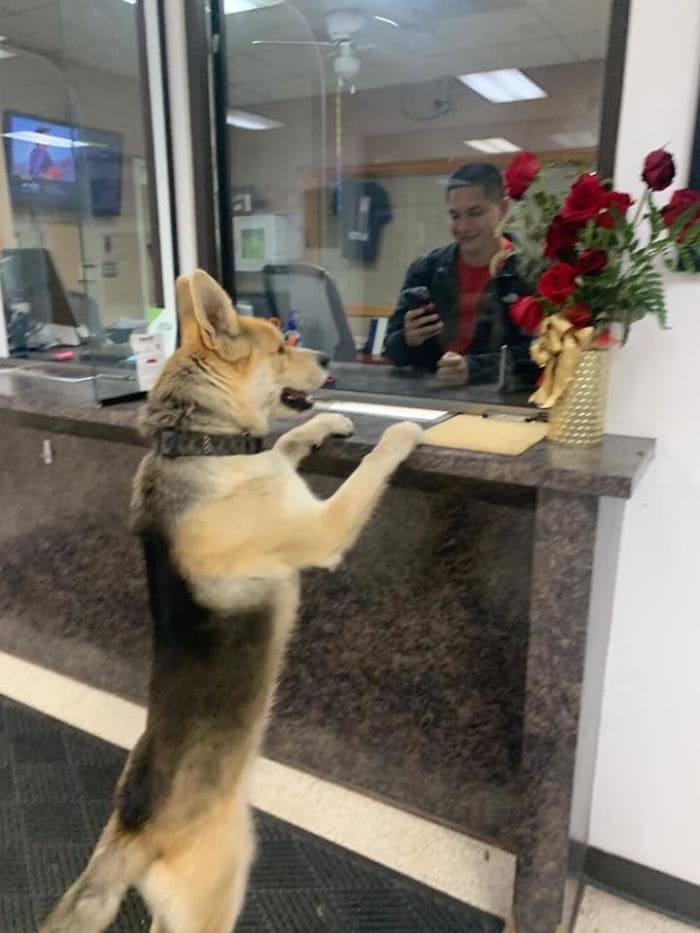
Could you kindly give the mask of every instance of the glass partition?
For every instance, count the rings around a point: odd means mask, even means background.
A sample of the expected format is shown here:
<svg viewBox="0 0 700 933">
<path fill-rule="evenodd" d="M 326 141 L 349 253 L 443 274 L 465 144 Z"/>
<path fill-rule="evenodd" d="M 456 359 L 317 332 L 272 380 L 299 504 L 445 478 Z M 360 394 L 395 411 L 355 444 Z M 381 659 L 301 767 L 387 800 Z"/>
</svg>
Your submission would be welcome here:
<svg viewBox="0 0 700 933">
<path fill-rule="evenodd" d="M 0 270 L 6 338 L 1 354 L 15 359 L 13 382 L 29 380 L 66 399 L 93 403 L 132 394 L 148 387 L 147 355 L 153 370 L 175 346 L 174 308 L 164 309 L 157 220 L 149 167 L 151 158 L 147 122 L 147 91 L 141 68 L 139 6 L 119 0 L 55 0 L 36 9 L 33 5 L 3 5 L 0 20 L 0 101 L 3 143 L 0 155 Z"/>
<path fill-rule="evenodd" d="M 236 298 L 243 313 L 277 317 L 307 344 L 333 353 L 333 387 L 339 392 L 495 403 L 518 404 L 526 400 L 537 372 L 527 359 L 528 337 L 510 322 L 509 305 L 519 292 L 507 261 L 492 264 L 495 253 L 507 244 L 507 201 L 493 180 L 520 148 L 539 153 L 554 187 L 579 170 L 596 166 L 611 0 L 582 5 L 575 0 L 552 2 L 420 0 L 371 0 L 347 6 L 322 0 L 221 0 L 225 32 L 232 189 L 230 220 L 233 227 Z M 415 296 L 401 296 L 405 287 L 427 287 L 438 332 L 421 344 L 406 347 L 404 310 Z M 468 375 L 462 384 L 445 385 L 436 363 L 449 350 L 468 360 Z M 447 196 L 448 180 L 467 163 L 478 164 L 469 182 Z M 494 229 L 506 214 L 505 240 Z"/>
</svg>

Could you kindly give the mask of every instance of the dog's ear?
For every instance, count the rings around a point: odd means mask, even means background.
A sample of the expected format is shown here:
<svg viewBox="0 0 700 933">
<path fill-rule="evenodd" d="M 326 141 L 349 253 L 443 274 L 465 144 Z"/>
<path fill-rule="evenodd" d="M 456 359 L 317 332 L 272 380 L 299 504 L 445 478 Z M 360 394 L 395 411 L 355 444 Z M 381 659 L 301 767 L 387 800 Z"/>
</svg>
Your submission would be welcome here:
<svg viewBox="0 0 700 933">
<path fill-rule="evenodd" d="M 176 290 L 177 308 L 180 325 L 180 342 L 183 347 L 191 348 L 199 343 L 199 330 L 194 312 L 194 303 L 191 288 L 190 276 L 180 275 L 176 281 Z"/>
<path fill-rule="evenodd" d="M 216 281 L 203 270 L 198 269 L 194 271 L 189 281 L 193 315 L 203 343 L 211 349 L 214 348 L 219 338 L 223 336 L 234 337 L 239 334 L 240 328 L 237 314 L 229 297 Z"/>
</svg>

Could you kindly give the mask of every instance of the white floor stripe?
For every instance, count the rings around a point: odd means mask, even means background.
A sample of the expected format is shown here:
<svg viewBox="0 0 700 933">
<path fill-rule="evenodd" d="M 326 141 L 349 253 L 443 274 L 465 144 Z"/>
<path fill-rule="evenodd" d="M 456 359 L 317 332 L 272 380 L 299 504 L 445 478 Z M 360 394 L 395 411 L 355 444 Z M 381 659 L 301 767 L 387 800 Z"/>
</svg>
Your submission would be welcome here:
<svg viewBox="0 0 700 933">
<path fill-rule="evenodd" d="M 507 915 L 511 897 L 516 859 L 504 851 L 306 773 L 263 758 L 258 761 L 253 775 L 251 801 L 256 807 L 479 908 L 501 916 Z M 133 747 L 145 724 L 145 709 L 141 706 L 0 651 L 0 693 L 88 733 L 126 749 Z M 576 933 L 683 933 L 688 927 L 597 891 L 587 888 Z"/>
</svg>

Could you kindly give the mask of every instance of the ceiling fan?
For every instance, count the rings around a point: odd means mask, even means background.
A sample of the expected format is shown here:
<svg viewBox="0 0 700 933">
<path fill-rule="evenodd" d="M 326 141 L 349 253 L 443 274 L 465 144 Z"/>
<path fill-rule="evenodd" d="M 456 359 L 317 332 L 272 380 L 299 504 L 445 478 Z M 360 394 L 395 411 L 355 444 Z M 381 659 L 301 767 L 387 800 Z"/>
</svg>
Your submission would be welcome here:
<svg viewBox="0 0 700 933">
<path fill-rule="evenodd" d="M 354 80 L 361 68 L 361 60 L 356 53 L 374 47 L 370 45 L 360 45 L 357 40 L 363 29 L 371 22 L 376 21 L 392 27 L 398 27 L 398 23 L 388 18 L 376 15 L 370 16 L 355 8 L 348 8 L 329 12 L 325 17 L 325 26 L 328 39 L 308 40 L 253 40 L 251 45 L 283 45 L 329 47 L 335 50 L 332 54 L 334 72 L 339 83 L 343 85 Z M 355 88 L 351 82 L 351 92 Z"/>
</svg>

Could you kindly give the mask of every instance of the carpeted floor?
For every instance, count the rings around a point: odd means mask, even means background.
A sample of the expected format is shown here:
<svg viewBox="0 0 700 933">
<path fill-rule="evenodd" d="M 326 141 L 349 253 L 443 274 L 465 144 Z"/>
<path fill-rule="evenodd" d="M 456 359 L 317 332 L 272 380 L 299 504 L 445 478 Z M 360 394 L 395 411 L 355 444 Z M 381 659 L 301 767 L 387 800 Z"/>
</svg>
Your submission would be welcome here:
<svg viewBox="0 0 700 933">
<path fill-rule="evenodd" d="M 0 696 L 0 930 L 4 933 L 31 933 L 60 894 L 79 873 L 110 810 L 110 794 L 125 759 L 125 751 Z M 258 852 L 245 909 L 236 933 L 313 933 L 327 930 L 336 933 L 501 933 L 502 921 L 270 816 L 256 812 Z M 110 930 L 125 933 L 148 930 L 148 916 L 137 895 L 131 893 Z"/>
</svg>

